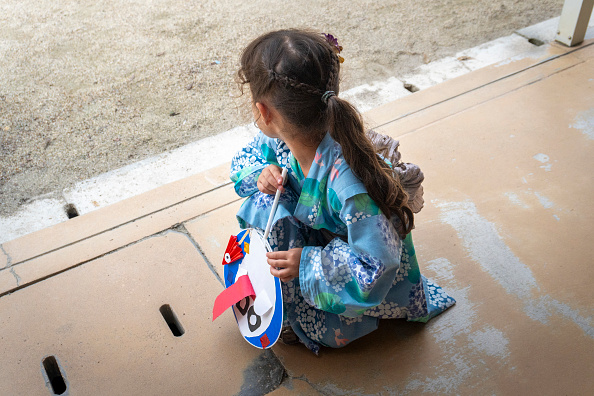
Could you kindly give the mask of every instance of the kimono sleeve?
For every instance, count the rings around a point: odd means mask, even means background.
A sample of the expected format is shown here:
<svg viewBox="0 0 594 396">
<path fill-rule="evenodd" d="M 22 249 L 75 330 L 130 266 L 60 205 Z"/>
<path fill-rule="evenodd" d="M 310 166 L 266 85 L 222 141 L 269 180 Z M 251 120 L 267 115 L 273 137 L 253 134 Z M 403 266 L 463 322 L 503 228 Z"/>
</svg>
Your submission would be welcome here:
<svg viewBox="0 0 594 396">
<path fill-rule="evenodd" d="M 333 239 L 325 247 L 317 246 L 308 246 L 303 249 L 300 264 L 300 285 L 302 293 L 307 302 L 319 309 L 341 315 L 351 317 L 360 315 L 366 310 L 381 304 L 391 287 L 400 266 L 401 250 L 401 241 L 396 230 L 367 194 L 358 194 L 346 200 L 340 212 L 340 217 L 347 227 L 348 233 L 348 243 L 340 238 Z"/>
<path fill-rule="evenodd" d="M 249 144 L 236 153 L 232 160 L 230 172 L 230 178 L 234 185 L 235 190 L 238 195 L 242 197 L 247 197 L 258 191 L 257 181 L 263 169 L 272 164 L 278 165 L 278 161 L 275 154 L 278 144 L 277 139 L 272 139 L 267 137 L 260 131 Z"/>
</svg>

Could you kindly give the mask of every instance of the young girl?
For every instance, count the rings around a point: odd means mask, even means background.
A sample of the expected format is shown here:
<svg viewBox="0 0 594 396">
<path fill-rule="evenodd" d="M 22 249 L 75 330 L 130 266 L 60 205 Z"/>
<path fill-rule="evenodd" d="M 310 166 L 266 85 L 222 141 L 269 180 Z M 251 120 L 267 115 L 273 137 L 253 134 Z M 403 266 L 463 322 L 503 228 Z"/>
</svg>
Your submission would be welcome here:
<svg viewBox="0 0 594 396">
<path fill-rule="evenodd" d="M 377 154 L 365 131 L 361 116 L 353 106 L 339 97 L 340 46 L 332 36 L 297 30 L 281 30 L 263 35 L 249 44 L 242 54 L 238 80 L 242 90 L 247 85 L 251 94 L 255 124 L 261 131 L 248 146 L 237 153 L 232 162 L 231 178 L 239 195 L 247 198 L 237 215 L 241 228 L 265 228 L 277 189 L 282 192 L 269 238 L 273 252 L 267 254 L 271 273 L 282 280 L 285 311 L 283 338 L 286 342 L 291 329 L 308 348 L 317 353 L 320 345 L 341 347 L 376 329 L 380 318 L 398 318 L 425 322 L 454 304 L 454 300 L 420 274 L 410 233 L 414 222 L 407 195 L 390 165 Z M 282 167 L 289 169 L 286 184 L 281 178 Z"/>
</svg>

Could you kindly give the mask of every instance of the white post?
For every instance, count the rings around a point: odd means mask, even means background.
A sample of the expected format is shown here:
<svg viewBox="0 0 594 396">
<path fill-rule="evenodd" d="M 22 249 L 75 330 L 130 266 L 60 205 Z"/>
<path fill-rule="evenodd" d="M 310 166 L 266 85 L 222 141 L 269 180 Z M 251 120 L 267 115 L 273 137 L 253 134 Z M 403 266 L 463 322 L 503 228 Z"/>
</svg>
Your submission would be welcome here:
<svg viewBox="0 0 594 396">
<path fill-rule="evenodd" d="M 584 39 L 594 4 L 594 0 L 565 0 L 563 7 L 555 40 L 570 47 L 580 44 Z"/>
</svg>

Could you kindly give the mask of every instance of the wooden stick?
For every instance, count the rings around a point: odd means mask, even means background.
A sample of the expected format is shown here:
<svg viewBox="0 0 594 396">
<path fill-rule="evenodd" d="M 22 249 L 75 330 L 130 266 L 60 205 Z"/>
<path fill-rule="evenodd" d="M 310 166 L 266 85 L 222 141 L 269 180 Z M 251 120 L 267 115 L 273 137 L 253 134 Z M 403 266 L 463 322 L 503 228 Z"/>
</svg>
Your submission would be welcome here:
<svg viewBox="0 0 594 396">
<path fill-rule="evenodd" d="M 268 221 L 264 235 L 264 240 L 266 241 L 271 228 L 274 216 L 277 208 L 281 192 L 280 190 L 277 190 L 274 200 L 270 215 Z M 287 174 L 287 168 L 283 168 L 282 174 L 283 184 L 284 185 Z"/>
</svg>

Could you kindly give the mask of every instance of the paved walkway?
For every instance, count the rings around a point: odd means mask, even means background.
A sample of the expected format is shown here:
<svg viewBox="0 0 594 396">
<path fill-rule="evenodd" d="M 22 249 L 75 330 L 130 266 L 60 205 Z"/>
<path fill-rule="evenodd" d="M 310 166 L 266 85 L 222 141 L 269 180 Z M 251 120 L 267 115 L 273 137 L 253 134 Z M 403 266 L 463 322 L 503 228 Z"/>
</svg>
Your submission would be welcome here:
<svg viewBox="0 0 594 396">
<path fill-rule="evenodd" d="M 572 50 L 553 43 L 532 56 L 475 71 L 372 110 L 365 115 L 379 131 L 400 139 L 403 159 L 420 164 L 425 174 L 425 207 L 418 217 L 414 238 L 422 270 L 457 298 L 457 305 L 426 325 L 386 320 L 375 333 L 340 350 L 323 350 L 318 358 L 301 346 L 276 345 L 264 353 L 242 341 L 230 312 L 211 323 L 212 302 L 221 289 L 219 261 L 230 234 L 238 231 L 234 217 L 240 203 L 227 179 L 227 164 L 0 245 L 0 388 L 5 395 L 51 395 L 49 380 L 60 389 L 58 366 L 68 395 L 236 394 L 412 394 L 435 393 L 478 394 L 587 394 L 593 388 L 594 346 L 592 242 L 594 181 L 594 39 Z M 162 316 L 177 316 L 179 328 L 170 328 Z"/>
</svg>

